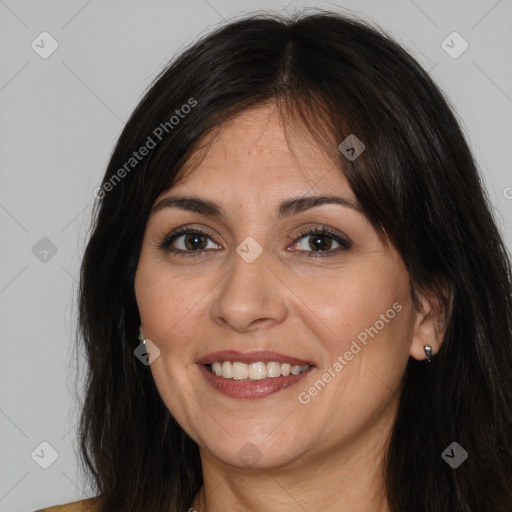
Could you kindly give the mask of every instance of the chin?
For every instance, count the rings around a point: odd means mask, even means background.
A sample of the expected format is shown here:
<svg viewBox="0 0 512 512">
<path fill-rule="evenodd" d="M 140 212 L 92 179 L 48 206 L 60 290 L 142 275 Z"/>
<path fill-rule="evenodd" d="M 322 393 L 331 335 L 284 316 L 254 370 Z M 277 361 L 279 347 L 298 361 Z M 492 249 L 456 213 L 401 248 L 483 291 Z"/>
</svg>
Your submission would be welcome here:
<svg viewBox="0 0 512 512">
<path fill-rule="evenodd" d="M 262 436 L 258 434 L 251 435 L 250 432 L 232 438 L 227 435 L 222 439 L 209 439 L 201 443 L 201 450 L 206 450 L 214 457 L 229 465 L 239 468 L 266 470 L 271 470 L 286 466 L 301 458 L 304 453 L 304 439 L 291 435 L 288 430 L 282 437 Z"/>
</svg>

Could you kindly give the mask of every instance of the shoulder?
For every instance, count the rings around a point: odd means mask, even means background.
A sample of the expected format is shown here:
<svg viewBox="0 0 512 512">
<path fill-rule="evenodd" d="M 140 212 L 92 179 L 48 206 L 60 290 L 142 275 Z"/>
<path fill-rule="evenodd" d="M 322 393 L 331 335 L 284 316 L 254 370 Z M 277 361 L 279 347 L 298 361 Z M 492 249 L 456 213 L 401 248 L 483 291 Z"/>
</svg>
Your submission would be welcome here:
<svg viewBox="0 0 512 512">
<path fill-rule="evenodd" d="M 54 506 L 42 509 L 35 511 L 36 512 L 96 512 L 99 510 L 100 502 L 100 498 L 98 497 L 91 498 L 82 500 Z"/>
</svg>

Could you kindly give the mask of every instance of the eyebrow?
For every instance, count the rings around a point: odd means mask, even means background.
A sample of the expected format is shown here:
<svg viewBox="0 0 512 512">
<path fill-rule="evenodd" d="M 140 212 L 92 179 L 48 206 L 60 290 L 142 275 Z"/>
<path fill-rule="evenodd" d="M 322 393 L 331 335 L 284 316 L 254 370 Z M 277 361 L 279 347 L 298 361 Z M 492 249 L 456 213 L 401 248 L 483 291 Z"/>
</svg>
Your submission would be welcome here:
<svg viewBox="0 0 512 512">
<path fill-rule="evenodd" d="M 218 204 L 210 200 L 188 196 L 170 196 L 162 199 L 152 208 L 151 215 L 165 208 L 177 208 L 183 210 L 220 218 L 226 218 L 225 210 Z M 347 199 L 337 196 L 302 196 L 283 201 L 279 204 L 277 218 L 279 219 L 293 215 L 312 208 L 326 204 L 336 204 L 347 207 L 362 213 L 362 208 L 357 204 Z"/>
<path fill-rule="evenodd" d="M 189 211 L 214 217 L 225 218 L 226 216 L 224 209 L 218 204 L 210 200 L 188 196 L 170 196 L 164 198 L 154 205 L 151 211 L 151 215 L 165 208 L 177 208 L 182 210 Z M 326 204 L 336 204 L 350 208 L 358 212 L 362 213 L 362 208 L 357 204 L 345 198 L 336 196 L 300 196 L 302 197 L 292 198 L 281 202 L 278 208 L 278 219 L 290 216 L 312 208 Z"/>
</svg>

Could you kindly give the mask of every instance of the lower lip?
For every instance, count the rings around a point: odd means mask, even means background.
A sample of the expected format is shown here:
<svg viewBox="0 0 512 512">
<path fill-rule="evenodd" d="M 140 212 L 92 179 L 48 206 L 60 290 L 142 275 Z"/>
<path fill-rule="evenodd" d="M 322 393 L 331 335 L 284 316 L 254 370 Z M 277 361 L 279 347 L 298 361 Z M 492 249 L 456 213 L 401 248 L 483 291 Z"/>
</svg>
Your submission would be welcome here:
<svg viewBox="0 0 512 512">
<path fill-rule="evenodd" d="M 296 384 L 310 373 L 314 367 L 312 366 L 300 374 L 268 378 L 260 380 L 236 380 L 219 377 L 214 374 L 203 364 L 198 364 L 199 369 L 207 381 L 214 389 L 227 396 L 235 398 L 254 399 L 264 397 L 290 387 Z"/>
</svg>

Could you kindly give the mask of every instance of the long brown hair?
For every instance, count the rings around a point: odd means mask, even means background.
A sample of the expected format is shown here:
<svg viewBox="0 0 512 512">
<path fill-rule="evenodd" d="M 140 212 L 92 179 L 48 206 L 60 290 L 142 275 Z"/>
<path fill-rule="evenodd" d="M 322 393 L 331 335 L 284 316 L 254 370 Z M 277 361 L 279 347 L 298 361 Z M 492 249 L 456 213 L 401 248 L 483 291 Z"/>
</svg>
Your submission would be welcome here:
<svg viewBox="0 0 512 512">
<path fill-rule="evenodd" d="M 204 136 L 238 113 L 268 101 L 277 101 L 286 122 L 300 125 L 326 149 L 348 181 L 371 224 L 397 248 L 409 272 L 414 290 L 431 290 L 447 308 L 447 330 L 440 350 L 430 365 L 410 358 L 404 374 L 399 408 L 383 470 L 386 478 L 390 508 L 395 512 L 508 512 L 512 511 L 512 312 L 510 260 L 494 220 L 474 159 L 447 100 L 419 64 L 385 33 L 357 20 L 327 11 L 301 12 L 290 18 L 260 13 L 232 21 L 206 35 L 175 58 L 153 84 L 132 115 L 119 138 L 97 196 L 92 232 L 83 258 L 79 295 L 80 333 L 88 364 L 84 401 L 79 432 L 84 467 L 102 498 L 102 512 L 185 512 L 203 483 L 198 446 L 178 425 L 161 400 L 149 369 L 134 357 L 140 320 L 134 294 L 134 277 L 149 211 L 158 194 L 171 187 Z M 353 162 L 341 155 L 337 145 L 352 133 L 366 144 L 366 150 Z M 440 455 L 454 441 L 468 453 L 468 459 L 455 470 Z M 142 146 L 152 146 L 145 156 L 130 161 Z"/>
</svg>

